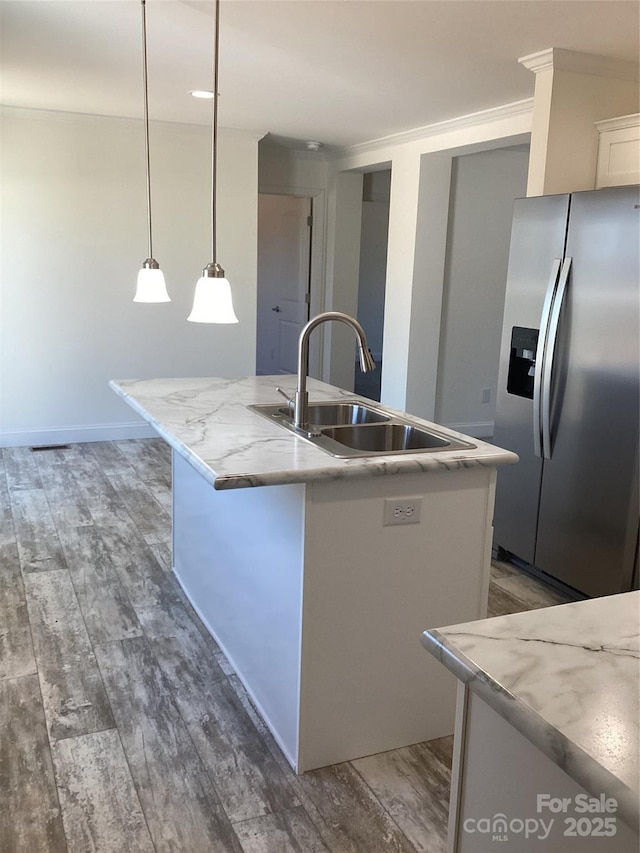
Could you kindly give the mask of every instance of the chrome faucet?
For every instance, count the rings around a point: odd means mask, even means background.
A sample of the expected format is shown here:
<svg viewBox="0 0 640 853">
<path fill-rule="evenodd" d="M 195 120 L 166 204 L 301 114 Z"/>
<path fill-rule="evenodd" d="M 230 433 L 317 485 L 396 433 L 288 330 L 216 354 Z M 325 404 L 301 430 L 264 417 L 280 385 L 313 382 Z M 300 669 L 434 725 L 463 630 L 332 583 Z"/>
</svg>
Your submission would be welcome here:
<svg viewBox="0 0 640 853">
<path fill-rule="evenodd" d="M 376 365 L 368 346 L 364 330 L 358 321 L 345 313 L 332 311 L 322 313 L 311 319 L 303 328 L 300 334 L 298 344 L 298 357 L 297 386 L 293 403 L 294 428 L 308 432 L 309 427 L 308 416 L 308 394 L 306 387 L 309 358 L 309 340 L 311 332 L 322 323 L 329 321 L 340 321 L 351 327 L 357 335 L 361 370 L 366 373 L 375 369 Z"/>
</svg>

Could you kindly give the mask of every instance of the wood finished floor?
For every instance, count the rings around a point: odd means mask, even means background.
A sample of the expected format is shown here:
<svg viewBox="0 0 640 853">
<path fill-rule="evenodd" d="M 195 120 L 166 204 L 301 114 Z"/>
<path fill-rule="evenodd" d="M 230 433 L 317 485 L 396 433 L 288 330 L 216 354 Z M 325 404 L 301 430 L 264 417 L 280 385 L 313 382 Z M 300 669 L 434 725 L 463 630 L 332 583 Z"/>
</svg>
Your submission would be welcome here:
<svg viewBox="0 0 640 853">
<path fill-rule="evenodd" d="M 445 850 L 452 738 L 432 741 L 295 776 L 227 662 L 187 602 L 170 571 L 170 454 L 161 440 L 86 443 L 56 450 L 4 449 L 0 461 L 0 852 L 5 853 L 275 853 L 378 853 L 440 853 Z M 560 603 L 563 598 L 504 564 L 494 565 L 488 613 L 496 615 Z"/>
</svg>

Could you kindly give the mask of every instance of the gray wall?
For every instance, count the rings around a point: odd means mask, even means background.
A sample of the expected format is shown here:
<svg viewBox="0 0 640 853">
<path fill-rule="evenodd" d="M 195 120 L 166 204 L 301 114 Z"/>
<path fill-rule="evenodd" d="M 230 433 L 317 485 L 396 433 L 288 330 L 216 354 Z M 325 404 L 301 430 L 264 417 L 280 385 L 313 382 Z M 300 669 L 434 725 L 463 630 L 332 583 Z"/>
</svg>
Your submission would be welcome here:
<svg viewBox="0 0 640 853">
<path fill-rule="evenodd" d="M 528 151 L 526 145 L 465 155 L 454 159 L 453 165 L 450 212 L 436 403 L 436 421 L 480 437 L 492 434 L 495 415 L 495 401 L 513 200 L 526 194 Z M 490 402 L 482 403 L 482 389 L 489 389 Z"/>
<path fill-rule="evenodd" d="M 365 329 L 370 348 L 378 361 L 382 356 L 386 270 L 389 216 L 390 169 L 378 172 L 365 174 L 363 184 L 363 194 L 358 293 L 358 319 Z"/>
</svg>

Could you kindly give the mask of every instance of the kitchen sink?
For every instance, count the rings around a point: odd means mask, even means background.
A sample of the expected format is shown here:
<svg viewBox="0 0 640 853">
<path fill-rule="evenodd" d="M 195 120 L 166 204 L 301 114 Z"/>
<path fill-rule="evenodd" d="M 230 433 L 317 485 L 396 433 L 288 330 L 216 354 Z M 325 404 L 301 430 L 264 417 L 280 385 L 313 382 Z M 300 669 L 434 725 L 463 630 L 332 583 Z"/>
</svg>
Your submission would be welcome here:
<svg viewBox="0 0 640 853">
<path fill-rule="evenodd" d="M 350 402 L 327 402 L 309 403 L 308 408 L 308 415 L 309 423 L 315 427 L 322 426 L 331 426 L 350 425 L 370 423 L 382 423 L 389 420 L 389 416 L 362 403 L 348 401 Z M 261 407 L 257 405 L 252 407 L 257 410 L 263 408 L 264 412 L 277 418 L 281 417 L 292 418 L 292 410 L 286 406 L 269 406 Z"/>
<path fill-rule="evenodd" d="M 363 427 L 357 426 L 339 426 L 321 430 L 322 435 L 354 450 L 381 453 L 427 450 L 446 448 L 451 447 L 451 441 L 445 438 L 420 428 L 406 424 L 396 423 L 382 423 Z"/>
<path fill-rule="evenodd" d="M 374 407 L 359 401 L 338 401 L 316 402 L 308 404 L 308 416 L 313 432 L 318 432 L 318 428 L 328 426 L 355 425 L 369 423 L 382 423 L 390 420 L 390 416 Z M 249 406 L 250 409 L 263 416 L 275 421 L 286 428 L 293 428 L 293 410 L 289 406 L 278 404 L 255 404 Z"/>
<path fill-rule="evenodd" d="M 335 457 L 345 458 L 472 449 L 476 446 L 461 439 L 448 437 L 437 432 L 412 423 L 397 415 L 389 413 L 361 401 L 347 400 L 311 403 L 308 408 L 310 428 L 307 432 L 295 429 L 291 408 L 277 404 L 252 404 L 249 409 L 287 429 Z"/>
</svg>

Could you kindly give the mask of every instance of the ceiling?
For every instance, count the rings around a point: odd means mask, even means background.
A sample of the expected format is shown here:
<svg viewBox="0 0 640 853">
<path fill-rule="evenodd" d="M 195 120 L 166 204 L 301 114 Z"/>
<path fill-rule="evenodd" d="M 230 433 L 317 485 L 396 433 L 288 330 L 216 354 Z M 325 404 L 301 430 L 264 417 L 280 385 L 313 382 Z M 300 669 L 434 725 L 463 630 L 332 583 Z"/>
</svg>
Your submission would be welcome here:
<svg viewBox="0 0 640 853">
<path fill-rule="evenodd" d="M 640 3 L 624 0 L 221 0 L 220 125 L 262 131 L 291 140 L 318 140 L 329 146 L 352 145 L 533 96 L 534 75 L 518 64 L 517 58 L 552 46 L 636 62 L 639 56 Z M 141 69 L 141 13 L 139 0 L 0 0 L 1 102 L 7 105 L 139 118 L 142 110 Z M 211 103 L 191 98 L 187 90 L 212 87 L 212 0 L 147 0 L 150 107 L 151 119 L 203 124 L 210 123 Z"/>
</svg>

